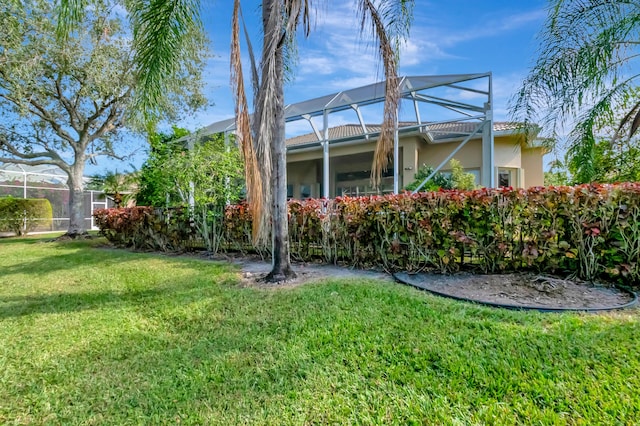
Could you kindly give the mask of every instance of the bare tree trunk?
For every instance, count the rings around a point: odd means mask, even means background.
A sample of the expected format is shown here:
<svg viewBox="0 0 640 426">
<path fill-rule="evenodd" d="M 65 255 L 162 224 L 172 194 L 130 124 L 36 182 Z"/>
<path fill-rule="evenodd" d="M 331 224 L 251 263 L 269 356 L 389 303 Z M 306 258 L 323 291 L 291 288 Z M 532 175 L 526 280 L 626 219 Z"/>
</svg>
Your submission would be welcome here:
<svg viewBox="0 0 640 426">
<path fill-rule="evenodd" d="M 284 68 L 283 47 L 281 43 L 276 50 L 275 65 L 277 76 L 274 93 L 275 101 L 273 128 L 273 138 L 270 144 L 272 165 L 272 179 L 271 183 L 272 197 L 272 270 L 264 279 L 268 282 L 278 282 L 293 278 L 297 276 L 291 267 L 290 259 L 288 225 L 287 185 L 284 104 Z M 263 23 L 268 22 L 268 17 L 264 14 L 275 13 L 281 13 L 278 7 L 273 7 L 279 0 L 263 1 Z M 271 34 L 266 27 L 265 34 Z"/>
<path fill-rule="evenodd" d="M 68 184 L 70 197 L 69 198 L 69 217 L 70 219 L 67 233 L 64 235 L 72 238 L 76 238 L 87 234 L 84 221 L 84 186 L 83 181 L 84 163 L 84 159 L 78 159 L 68 172 Z"/>
</svg>

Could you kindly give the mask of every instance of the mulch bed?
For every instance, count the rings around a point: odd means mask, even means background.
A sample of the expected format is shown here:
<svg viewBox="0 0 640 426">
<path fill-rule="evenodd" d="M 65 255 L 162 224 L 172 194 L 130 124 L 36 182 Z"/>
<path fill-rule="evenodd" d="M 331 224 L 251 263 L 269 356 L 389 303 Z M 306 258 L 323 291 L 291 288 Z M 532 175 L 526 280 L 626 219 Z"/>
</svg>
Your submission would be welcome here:
<svg viewBox="0 0 640 426">
<path fill-rule="evenodd" d="M 506 305 L 514 307 L 529 307 L 539 309 L 571 309 L 575 310 L 604 309 L 620 307 L 633 301 L 634 297 L 631 293 L 611 286 L 597 285 L 566 279 L 528 274 L 480 275 L 464 273 L 449 276 L 434 274 L 398 274 L 401 280 L 411 285 L 448 296 L 489 304 Z"/>
</svg>

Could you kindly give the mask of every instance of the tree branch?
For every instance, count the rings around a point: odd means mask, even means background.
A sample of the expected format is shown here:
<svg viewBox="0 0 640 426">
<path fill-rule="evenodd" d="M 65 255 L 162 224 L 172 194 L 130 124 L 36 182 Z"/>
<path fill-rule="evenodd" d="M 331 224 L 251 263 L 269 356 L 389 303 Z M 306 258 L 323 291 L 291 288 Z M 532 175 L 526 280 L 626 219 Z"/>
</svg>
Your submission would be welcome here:
<svg viewBox="0 0 640 426">
<path fill-rule="evenodd" d="M 123 161 L 127 159 L 127 155 L 117 155 L 112 151 L 101 151 L 92 153 L 86 155 L 87 159 L 89 159 L 94 158 L 100 156 L 107 156 L 118 160 Z"/>
<path fill-rule="evenodd" d="M 8 157 L 0 157 L 0 163 L 7 163 L 20 164 L 32 166 L 45 165 L 54 165 L 66 172 L 68 172 L 68 165 L 63 162 L 60 163 L 49 160 L 44 159 L 40 160 L 31 160 L 23 159 Z"/>
<path fill-rule="evenodd" d="M 15 157 L 0 157 L 0 162 L 10 162 L 31 165 L 52 164 L 57 166 L 64 170 L 66 170 L 68 166 L 66 162 L 55 152 L 50 150 L 40 152 L 26 153 L 22 152 L 4 138 L 0 140 L 0 150 L 8 153 Z"/>
<path fill-rule="evenodd" d="M 118 111 L 116 107 L 112 107 L 107 117 L 100 127 L 96 130 L 93 134 L 89 135 L 88 140 L 89 143 L 101 137 L 106 133 L 114 128 L 114 122 L 117 116 Z"/>
<path fill-rule="evenodd" d="M 115 96 L 108 102 L 102 106 L 102 108 L 89 118 L 87 122 L 87 127 L 91 121 L 95 120 L 100 115 L 108 108 L 111 108 L 107 117 L 100 127 L 87 139 L 91 142 L 99 138 L 116 127 L 114 123 L 121 111 L 118 109 L 117 105 L 129 96 L 131 92 L 131 88 L 128 88 L 126 92 L 120 96 Z"/>
<path fill-rule="evenodd" d="M 56 133 L 60 137 L 68 142 L 74 147 L 78 142 L 67 132 L 63 129 L 43 106 L 33 99 L 29 99 L 29 112 L 33 114 L 48 123 Z M 10 102 L 19 108 L 22 108 L 21 103 L 15 98 L 6 94 L 0 93 L 0 97 Z"/>
<path fill-rule="evenodd" d="M 122 101 L 130 95 L 131 91 L 131 87 L 129 87 L 124 94 L 119 96 L 115 95 L 109 100 L 103 104 L 99 107 L 95 101 L 94 102 L 95 111 L 92 115 L 87 118 L 87 123 L 90 123 L 96 120 L 105 110 Z M 88 128 L 86 124 L 85 130 Z"/>
<path fill-rule="evenodd" d="M 56 94 L 54 97 L 59 100 L 67 112 L 69 116 L 69 121 L 71 125 L 76 132 L 80 133 L 80 127 L 78 123 L 77 109 L 71 104 L 70 100 L 65 97 L 62 92 L 61 81 L 61 77 L 59 73 L 55 81 Z"/>
</svg>

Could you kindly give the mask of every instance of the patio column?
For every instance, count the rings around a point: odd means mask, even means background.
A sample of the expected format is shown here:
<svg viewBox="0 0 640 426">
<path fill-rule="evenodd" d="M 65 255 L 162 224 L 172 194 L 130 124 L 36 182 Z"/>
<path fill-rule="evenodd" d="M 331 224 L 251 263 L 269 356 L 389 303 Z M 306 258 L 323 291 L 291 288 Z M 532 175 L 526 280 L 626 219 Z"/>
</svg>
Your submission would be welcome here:
<svg viewBox="0 0 640 426">
<path fill-rule="evenodd" d="M 494 143 L 494 136 L 493 113 L 492 104 L 493 106 L 492 89 L 492 76 L 489 75 L 489 97 L 488 102 L 484 104 L 485 122 L 482 134 L 482 158 L 481 185 L 490 188 L 495 188 Z"/>
<path fill-rule="evenodd" d="M 394 127 L 394 144 L 393 148 L 394 152 L 393 156 L 394 166 L 394 181 L 393 185 L 394 185 L 393 193 L 398 195 L 399 191 L 400 164 L 399 151 L 399 142 L 398 119 L 398 109 L 396 109 L 396 121 Z"/>
<path fill-rule="evenodd" d="M 329 162 L 330 162 L 329 151 L 329 138 L 328 115 L 328 111 L 324 109 L 323 114 L 323 140 L 322 144 L 323 148 L 323 196 L 326 200 L 330 198 L 330 190 L 329 192 L 330 181 L 329 177 L 330 173 Z"/>
</svg>

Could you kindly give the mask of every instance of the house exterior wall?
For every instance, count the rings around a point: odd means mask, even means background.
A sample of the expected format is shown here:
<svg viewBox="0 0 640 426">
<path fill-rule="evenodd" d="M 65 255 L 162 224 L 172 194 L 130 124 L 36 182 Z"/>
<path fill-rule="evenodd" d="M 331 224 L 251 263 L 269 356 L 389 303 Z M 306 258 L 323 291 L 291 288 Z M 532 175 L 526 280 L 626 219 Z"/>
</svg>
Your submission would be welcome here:
<svg viewBox="0 0 640 426">
<path fill-rule="evenodd" d="M 425 164 L 434 168 L 443 162 L 452 151 L 458 147 L 461 141 L 455 141 L 457 142 L 430 144 L 423 143 L 420 148 L 419 155 L 419 167 Z M 473 169 L 480 169 L 482 162 L 482 142 L 478 138 L 470 141 L 455 154 L 454 158 L 462 164 L 464 168 Z M 443 170 L 449 169 L 447 165 L 444 165 Z"/>
<path fill-rule="evenodd" d="M 544 152 L 544 148 L 531 148 L 522 150 L 522 163 L 523 175 L 525 176 L 524 187 L 543 186 L 544 184 L 543 158 Z"/>
<path fill-rule="evenodd" d="M 495 167 L 516 168 L 522 168 L 521 157 L 522 152 L 520 143 L 512 137 L 507 137 L 503 136 L 494 138 L 494 161 Z"/>
<path fill-rule="evenodd" d="M 499 135 L 494 138 L 494 153 L 495 173 L 509 173 L 512 178 L 510 185 L 520 187 L 542 185 L 544 181 L 542 163 L 543 149 L 539 148 L 524 149 L 512 135 Z M 323 151 L 320 146 L 301 150 L 291 150 L 287 155 L 287 170 L 291 196 L 295 198 L 304 198 L 307 193 L 314 197 L 322 196 Z M 402 136 L 399 142 L 400 152 L 400 187 L 412 182 L 418 169 L 425 164 L 435 168 L 459 145 L 460 141 L 445 143 L 428 144 L 420 135 Z M 336 194 L 336 176 L 350 172 L 360 172 L 357 184 L 364 185 L 363 173 L 370 170 L 376 143 L 375 141 L 355 142 L 330 147 L 330 184 L 329 193 L 331 197 L 343 194 Z M 472 139 L 454 155 L 464 168 L 479 173 L 482 166 L 482 139 Z M 444 166 L 442 170 L 447 171 L 449 166 Z"/>
<path fill-rule="evenodd" d="M 310 193 L 309 197 L 318 198 L 322 196 L 320 185 L 322 181 L 322 164 L 321 160 L 312 160 L 292 162 L 288 159 L 287 166 L 287 175 L 290 195 L 294 198 L 298 199 L 302 198 L 306 198 L 304 192 L 308 189 Z"/>
<path fill-rule="evenodd" d="M 359 143 L 331 146 L 329 151 L 330 155 L 330 197 L 342 194 L 336 194 L 336 177 L 338 173 L 345 173 L 351 171 L 370 171 L 373 158 L 373 154 L 375 150 L 376 141 Z M 321 147 L 299 151 L 293 151 L 287 154 L 287 171 L 289 184 L 293 186 L 293 198 L 300 197 L 299 185 L 312 182 L 318 186 L 318 196 L 322 196 L 322 175 L 323 167 L 322 163 L 323 153 Z M 418 166 L 418 155 L 420 138 L 413 136 L 401 139 L 399 144 L 400 152 L 399 168 L 401 172 L 400 184 L 402 187 L 406 183 L 412 182 Z M 393 168 L 393 162 L 388 167 Z M 313 180 L 313 176 L 317 177 Z"/>
</svg>

